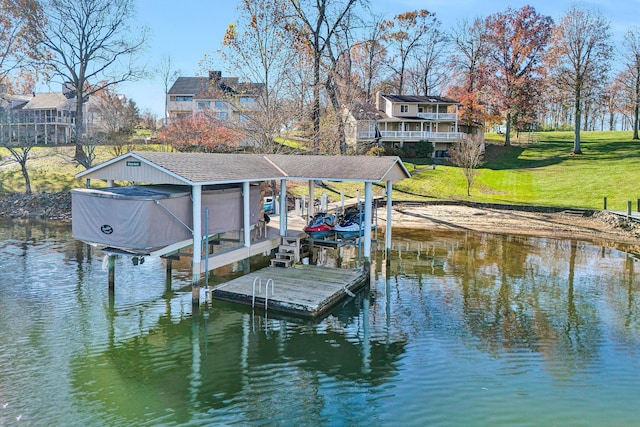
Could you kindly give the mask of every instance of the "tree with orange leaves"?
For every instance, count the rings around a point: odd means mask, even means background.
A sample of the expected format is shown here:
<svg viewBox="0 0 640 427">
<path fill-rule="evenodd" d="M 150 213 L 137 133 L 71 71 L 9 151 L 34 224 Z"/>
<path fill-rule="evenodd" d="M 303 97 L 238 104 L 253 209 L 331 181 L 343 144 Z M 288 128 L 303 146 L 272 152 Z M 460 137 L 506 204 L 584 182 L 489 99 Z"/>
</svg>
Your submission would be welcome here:
<svg viewBox="0 0 640 427">
<path fill-rule="evenodd" d="M 240 136 L 237 131 L 227 126 L 225 126 L 223 122 L 201 114 L 192 116 L 182 117 L 173 122 L 158 132 L 158 140 L 171 146 L 177 151 L 186 152 L 197 152 L 220 153 L 233 151 L 239 144 Z"/>
<path fill-rule="evenodd" d="M 531 117 L 536 106 L 536 102 L 540 99 L 539 89 L 543 68 L 543 56 L 550 39 L 553 27 L 553 20 L 536 12 L 532 6 L 527 5 L 517 10 L 509 8 L 504 12 L 493 14 L 486 19 L 487 34 L 490 47 L 489 54 L 490 77 L 489 84 L 491 97 L 493 102 L 505 117 L 506 127 L 505 145 L 510 145 L 510 131 L 515 118 Z"/>
</svg>

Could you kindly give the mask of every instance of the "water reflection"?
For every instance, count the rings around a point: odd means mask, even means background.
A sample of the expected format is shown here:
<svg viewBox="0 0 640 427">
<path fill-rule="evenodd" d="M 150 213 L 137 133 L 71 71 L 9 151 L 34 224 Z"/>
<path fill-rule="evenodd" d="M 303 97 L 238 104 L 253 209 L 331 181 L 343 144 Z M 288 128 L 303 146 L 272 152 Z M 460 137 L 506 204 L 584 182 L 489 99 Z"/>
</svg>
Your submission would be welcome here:
<svg viewBox="0 0 640 427">
<path fill-rule="evenodd" d="M 373 258 L 375 272 L 371 286 L 318 322 L 287 317 L 217 301 L 192 311 L 189 266 L 176 263 L 168 281 L 163 263 L 155 258 L 135 267 L 126 259 L 117 260 L 115 294 L 108 293 L 102 255 L 71 239 L 67 225 L 0 223 L 0 404 L 0 425 L 11 425 L 17 416 L 30 425 L 210 425 L 214 424 L 351 425 L 539 425 L 543 424 L 624 425 L 635 423 L 635 398 L 640 390 L 640 335 L 637 256 L 617 249 L 583 242 L 468 233 L 396 232 L 391 252 L 378 251 Z M 216 284 L 268 263 L 268 257 L 215 271 L 209 279 Z M 358 257 L 355 247 L 323 252 L 324 262 L 348 264 Z"/>
</svg>

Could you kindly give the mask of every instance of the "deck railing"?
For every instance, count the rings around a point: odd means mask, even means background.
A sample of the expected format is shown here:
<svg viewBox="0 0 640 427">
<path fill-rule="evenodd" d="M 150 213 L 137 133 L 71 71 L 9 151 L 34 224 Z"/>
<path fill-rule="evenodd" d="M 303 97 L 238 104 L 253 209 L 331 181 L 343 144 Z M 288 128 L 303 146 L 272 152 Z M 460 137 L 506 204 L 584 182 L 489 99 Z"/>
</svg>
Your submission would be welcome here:
<svg viewBox="0 0 640 427">
<path fill-rule="evenodd" d="M 383 140 L 414 141 L 426 140 L 433 141 L 454 141 L 464 139 L 466 139 L 466 134 L 461 132 L 435 132 L 413 131 L 381 131 L 380 134 Z M 375 139 L 375 132 L 368 132 L 358 132 L 358 139 Z"/>
</svg>

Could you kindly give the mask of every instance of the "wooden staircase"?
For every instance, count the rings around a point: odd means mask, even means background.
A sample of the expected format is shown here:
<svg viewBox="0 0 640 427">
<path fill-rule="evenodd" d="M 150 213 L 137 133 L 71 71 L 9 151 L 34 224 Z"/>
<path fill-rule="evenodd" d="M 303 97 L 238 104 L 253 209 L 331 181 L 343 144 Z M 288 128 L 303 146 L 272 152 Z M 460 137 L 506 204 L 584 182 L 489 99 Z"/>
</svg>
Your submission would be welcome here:
<svg viewBox="0 0 640 427">
<path fill-rule="evenodd" d="M 270 260 L 271 266 L 291 267 L 295 263 L 300 263 L 301 243 L 301 237 L 281 237 L 281 242 L 275 255 L 275 257 Z"/>
</svg>

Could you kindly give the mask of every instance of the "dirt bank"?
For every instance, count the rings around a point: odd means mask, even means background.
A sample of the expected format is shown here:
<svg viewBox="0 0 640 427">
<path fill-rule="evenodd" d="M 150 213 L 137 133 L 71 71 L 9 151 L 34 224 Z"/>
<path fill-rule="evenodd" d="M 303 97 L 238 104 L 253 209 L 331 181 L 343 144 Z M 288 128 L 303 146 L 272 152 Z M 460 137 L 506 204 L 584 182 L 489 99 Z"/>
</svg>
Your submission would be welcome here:
<svg viewBox="0 0 640 427">
<path fill-rule="evenodd" d="M 504 234 L 562 238 L 574 238 L 592 241 L 606 241 L 640 246 L 640 224 L 628 220 L 622 216 L 600 211 L 589 211 L 569 210 L 553 212 L 547 212 L 510 209 L 502 209 L 492 206 L 438 205 L 440 204 L 417 206 L 398 204 L 393 207 L 392 219 L 394 228 L 419 228 L 441 230 L 474 231 Z M 379 217 L 386 220 L 386 209 L 380 209 Z"/>
</svg>

